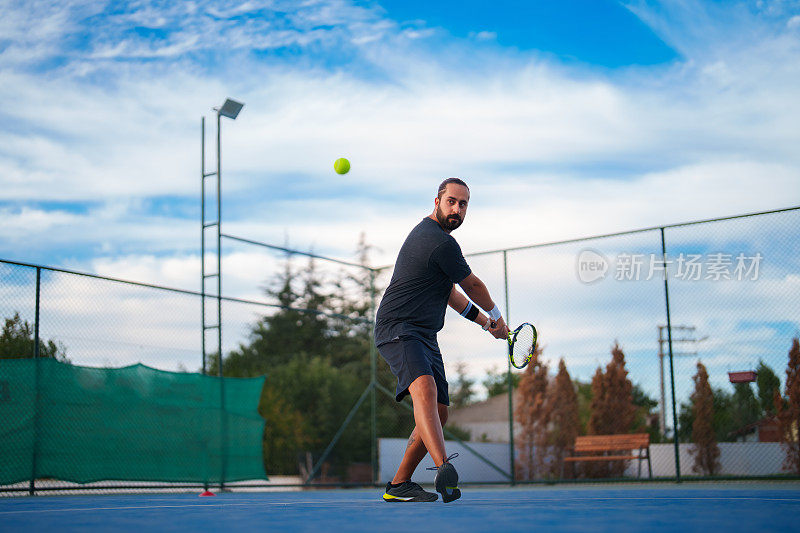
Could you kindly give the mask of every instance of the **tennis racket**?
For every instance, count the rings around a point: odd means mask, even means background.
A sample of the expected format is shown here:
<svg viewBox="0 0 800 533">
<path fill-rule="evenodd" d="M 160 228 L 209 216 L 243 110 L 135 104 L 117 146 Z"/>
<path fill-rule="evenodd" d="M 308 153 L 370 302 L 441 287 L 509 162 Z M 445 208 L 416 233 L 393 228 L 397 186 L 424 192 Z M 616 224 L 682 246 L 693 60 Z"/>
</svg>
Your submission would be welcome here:
<svg viewBox="0 0 800 533">
<path fill-rule="evenodd" d="M 509 352 L 509 358 L 511 365 L 518 369 L 523 369 L 528 365 L 532 358 L 536 348 L 537 338 L 537 332 L 534 326 L 529 323 L 523 323 L 514 330 L 510 332 L 508 336 Z"/>
</svg>

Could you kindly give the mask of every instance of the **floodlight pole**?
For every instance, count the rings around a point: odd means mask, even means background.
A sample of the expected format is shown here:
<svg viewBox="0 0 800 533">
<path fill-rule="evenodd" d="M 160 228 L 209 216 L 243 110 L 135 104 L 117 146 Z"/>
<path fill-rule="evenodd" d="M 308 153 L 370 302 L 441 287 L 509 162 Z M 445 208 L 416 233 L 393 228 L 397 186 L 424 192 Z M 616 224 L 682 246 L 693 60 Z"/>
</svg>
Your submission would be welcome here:
<svg viewBox="0 0 800 533">
<path fill-rule="evenodd" d="M 217 121 L 216 150 L 216 172 L 205 173 L 205 117 L 202 118 L 201 127 L 202 138 L 201 145 L 201 227 L 201 274 L 202 364 L 203 373 L 207 373 L 206 356 L 206 342 L 205 335 L 207 330 L 217 329 L 217 374 L 221 379 L 223 375 L 222 338 L 222 258 L 221 242 L 222 238 L 221 223 L 222 214 L 221 209 L 221 119 L 222 115 L 235 121 L 244 104 L 227 98 L 222 106 L 214 109 Z M 225 397 L 224 380 L 220 379 L 220 448 L 222 459 L 220 485 L 220 490 L 224 489 L 226 472 L 227 424 L 225 412 Z M 205 230 L 216 225 L 216 233 L 217 271 L 212 274 L 205 274 Z M 206 278 L 217 277 L 217 290 L 216 294 L 217 308 L 217 323 L 210 325 L 206 323 L 205 305 L 206 301 Z M 205 178 L 216 175 L 216 221 L 205 223 Z"/>
<path fill-rule="evenodd" d="M 509 429 L 510 482 L 513 487 L 516 483 L 515 460 L 514 423 L 513 394 L 514 396 L 513 379 L 510 356 L 507 362 L 508 409 Z M 505 296 L 506 324 L 510 323 L 510 312 L 508 282 L 508 272 L 507 251 L 503 251 L 504 294 Z"/>
<path fill-rule="evenodd" d="M 217 352 L 218 356 L 218 376 L 222 378 L 222 293 L 221 228 L 221 116 L 218 108 L 217 113 L 217 136 L 216 143 L 217 167 L 216 171 L 217 179 L 217 216 L 216 220 L 217 236 L 217 314 L 218 336 Z M 224 397 L 221 400 L 224 406 Z"/>
</svg>

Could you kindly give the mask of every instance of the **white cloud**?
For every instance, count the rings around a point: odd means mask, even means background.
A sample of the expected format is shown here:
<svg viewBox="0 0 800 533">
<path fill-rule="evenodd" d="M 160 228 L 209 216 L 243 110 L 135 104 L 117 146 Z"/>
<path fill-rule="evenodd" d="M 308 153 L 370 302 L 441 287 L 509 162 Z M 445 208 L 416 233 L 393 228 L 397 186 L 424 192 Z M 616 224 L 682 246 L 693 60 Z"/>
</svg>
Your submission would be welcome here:
<svg viewBox="0 0 800 533">
<path fill-rule="evenodd" d="M 24 207 L 19 212 L 15 212 L 9 209 L 0 209 L 0 227 L 4 233 L 8 235 L 33 234 L 37 235 L 51 231 L 56 227 L 63 225 L 73 224 L 79 217 L 63 211 L 49 211 Z"/>
<path fill-rule="evenodd" d="M 781 24 L 742 10 L 684 1 L 651 9 L 648 2 L 630 8 L 684 57 L 671 65 L 603 72 L 565 67 L 533 56 L 505 56 L 501 49 L 465 48 L 469 42 L 427 48 L 426 40 L 442 39 L 442 32 L 420 26 L 400 28 L 376 12 L 342 2 L 274 5 L 288 12 L 288 24 L 267 18 L 241 25 L 233 20 L 242 13 L 271 8 L 272 3 L 225 4 L 202 2 L 138 9 L 109 19 L 86 21 L 103 10 L 103 4 L 5 4 L 0 29 L 10 43 L 0 54 L 3 126 L 0 130 L 0 192 L 3 248 L 55 250 L 67 243 L 95 258 L 64 260 L 109 275 L 193 288 L 199 284 L 199 215 L 141 213 L 152 197 L 196 198 L 199 193 L 199 117 L 229 94 L 247 103 L 238 120 L 223 124 L 223 205 L 246 205 L 228 214 L 225 232 L 281 244 L 287 235 L 292 245 L 342 257 L 350 255 L 361 231 L 379 248 L 374 263 L 390 264 L 410 228 L 431 210 L 435 186 L 444 175 L 463 175 L 471 185 L 472 201 L 466 225 L 455 234 L 466 252 L 499 248 L 800 204 L 800 129 L 800 58 L 795 16 L 769 11 Z M 548 356 L 570 355 L 587 368 L 607 358 L 609 317 L 591 315 L 620 294 L 563 289 L 564 277 L 575 283 L 571 254 L 545 254 L 529 267 L 513 255 L 514 316 L 539 321 L 548 337 Z M 226 290 L 252 298 L 274 264 L 274 257 L 232 246 L 225 258 Z M 468 361 L 474 374 L 498 362 L 504 351 L 467 326 L 452 324 L 442 338 L 449 351 Z M 656 298 L 647 308 L 616 309 L 620 341 L 637 350 L 653 344 L 653 321 L 661 304 Z M 317 51 L 339 67 L 322 68 L 306 57 L 295 66 L 277 58 L 260 61 L 248 53 L 290 46 Z M 503 293 L 497 256 L 469 261 L 495 294 Z M 86 212 L 30 206 L 42 201 L 90 203 Z M 167 31 L 167 37 L 150 39 L 121 31 L 135 25 Z M 212 68 L 190 56 L 222 52 L 229 65 Z M 96 23 L 83 50 L 66 46 L 68 38 Z M 768 309 L 781 293 L 752 291 L 745 295 Z M 334 158 L 345 155 L 354 167 L 344 178 L 330 171 Z M 727 316 L 735 316 L 736 295 L 714 294 Z M 722 226 L 703 238 L 724 242 L 730 234 Z M 30 66 L 55 57 L 61 66 L 35 69 Z M 523 286 L 528 275 L 540 285 L 531 293 Z M 214 123 L 207 123 L 210 164 Z M 547 296 L 548 308 L 525 306 Z M 768 313 L 773 320 L 788 310 L 782 305 Z M 340 55 L 353 59 L 339 66 Z"/>
</svg>

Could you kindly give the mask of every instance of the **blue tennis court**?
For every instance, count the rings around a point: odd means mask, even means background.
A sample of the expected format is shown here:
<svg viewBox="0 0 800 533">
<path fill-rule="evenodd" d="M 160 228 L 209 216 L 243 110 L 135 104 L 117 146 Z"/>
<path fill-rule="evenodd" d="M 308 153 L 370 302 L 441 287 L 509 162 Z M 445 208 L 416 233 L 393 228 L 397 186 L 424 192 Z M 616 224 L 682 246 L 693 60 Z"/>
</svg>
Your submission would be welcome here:
<svg viewBox="0 0 800 533">
<path fill-rule="evenodd" d="M 202 499 L 195 494 L 51 496 L 0 500 L 0 531 L 74 531 L 90 529 L 125 531 L 243 530 L 294 531 L 406 531 L 413 529 L 448 531 L 727 531 L 797 531 L 800 512 L 800 483 L 744 484 L 651 485 L 497 488 L 466 488 L 463 498 L 455 503 L 387 504 L 380 499 L 381 491 L 376 489 L 256 493 L 230 493 Z"/>
</svg>

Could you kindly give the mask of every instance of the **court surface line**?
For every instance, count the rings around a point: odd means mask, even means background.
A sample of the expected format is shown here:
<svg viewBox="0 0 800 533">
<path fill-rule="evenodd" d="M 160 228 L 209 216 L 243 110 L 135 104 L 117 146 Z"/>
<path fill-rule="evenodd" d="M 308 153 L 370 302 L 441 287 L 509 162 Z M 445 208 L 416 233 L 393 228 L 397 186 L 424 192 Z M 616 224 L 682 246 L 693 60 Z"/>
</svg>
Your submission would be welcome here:
<svg viewBox="0 0 800 533">
<path fill-rule="evenodd" d="M 177 508 L 207 508 L 251 506 L 299 506 L 324 507 L 358 503 L 377 504 L 385 504 L 381 501 L 365 500 L 361 501 L 345 500 L 329 500 L 325 501 L 302 501 L 274 502 L 264 501 L 196 503 L 177 505 L 151 505 L 71 508 L 51 509 L 28 509 L 4 511 L 0 510 L 0 515 L 69 512 L 94 511 L 137 510 Z M 666 500 L 695 501 L 719 501 L 723 502 L 734 501 L 796 502 L 800 503 L 800 498 L 784 498 L 745 496 L 723 497 L 672 497 L 668 496 L 652 497 L 632 497 L 618 498 L 610 497 L 527 499 L 512 504 L 516 506 L 526 503 L 551 503 L 605 501 L 621 502 L 630 501 L 643 501 L 662 502 Z M 509 500 L 490 500 L 482 499 L 470 502 L 466 501 L 454 506 L 466 506 L 470 504 L 487 505 L 509 504 Z"/>
</svg>

